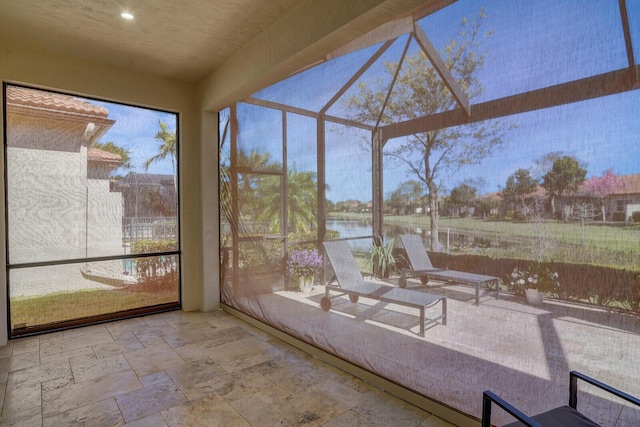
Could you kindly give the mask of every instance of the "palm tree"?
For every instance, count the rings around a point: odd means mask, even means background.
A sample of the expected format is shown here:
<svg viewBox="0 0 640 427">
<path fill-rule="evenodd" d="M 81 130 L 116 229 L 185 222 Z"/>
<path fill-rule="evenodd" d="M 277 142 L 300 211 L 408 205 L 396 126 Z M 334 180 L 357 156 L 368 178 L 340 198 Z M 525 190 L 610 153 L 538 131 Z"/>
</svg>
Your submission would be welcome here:
<svg viewBox="0 0 640 427">
<path fill-rule="evenodd" d="M 167 130 L 167 124 L 164 122 L 159 120 L 160 132 L 159 130 L 153 138 L 161 142 L 159 153 L 149 158 L 145 163 L 145 171 L 147 171 L 150 165 L 155 162 L 165 159 L 169 154 L 171 159 L 175 196 L 178 193 L 176 167 L 175 163 L 177 147 L 176 144 L 176 133 Z"/>
<path fill-rule="evenodd" d="M 116 154 L 120 156 L 123 163 L 121 167 L 126 170 L 131 169 L 132 167 L 130 154 L 131 154 L 130 150 L 119 146 L 111 141 L 107 141 L 109 142 L 101 143 L 97 142 L 93 144 L 93 148 Z"/>
<path fill-rule="evenodd" d="M 307 233 L 317 226 L 316 214 L 317 208 L 317 186 L 316 173 L 308 171 L 300 172 L 293 166 L 287 172 L 287 183 L 288 189 L 287 212 L 289 228 L 291 232 L 302 233 Z M 280 179 L 269 179 L 262 182 L 257 189 L 258 200 L 262 200 L 259 219 L 269 223 L 274 231 L 280 229 L 280 214 L 281 210 Z"/>
<path fill-rule="evenodd" d="M 176 133 L 167 130 L 167 125 L 164 121 L 159 121 L 160 131 L 159 130 L 153 138 L 161 142 L 159 153 L 149 158 L 145 163 L 145 170 L 147 170 L 152 163 L 163 160 L 168 156 L 170 156 L 172 165 L 172 171 L 175 178 L 176 172 L 175 166 L 176 154 Z"/>
</svg>

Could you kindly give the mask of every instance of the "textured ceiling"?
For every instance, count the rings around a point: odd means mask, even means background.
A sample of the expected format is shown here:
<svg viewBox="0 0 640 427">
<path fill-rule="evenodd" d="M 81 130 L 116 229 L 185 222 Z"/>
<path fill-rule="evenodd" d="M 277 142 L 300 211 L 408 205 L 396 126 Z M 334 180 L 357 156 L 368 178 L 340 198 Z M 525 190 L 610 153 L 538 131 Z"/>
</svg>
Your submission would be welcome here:
<svg viewBox="0 0 640 427">
<path fill-rule="evenodd" d="M 208 74 L 232 54 L 271 25 L 297 5 L 301 0 L 95 0 L 0 0 L 0 37 L 18 41 L 67 54 L 186 82 L 197 82 Z M 129 22 L 122 19 L 119 14 L 125 9 L 134 14 L 135 19 Z"/>
</svg>

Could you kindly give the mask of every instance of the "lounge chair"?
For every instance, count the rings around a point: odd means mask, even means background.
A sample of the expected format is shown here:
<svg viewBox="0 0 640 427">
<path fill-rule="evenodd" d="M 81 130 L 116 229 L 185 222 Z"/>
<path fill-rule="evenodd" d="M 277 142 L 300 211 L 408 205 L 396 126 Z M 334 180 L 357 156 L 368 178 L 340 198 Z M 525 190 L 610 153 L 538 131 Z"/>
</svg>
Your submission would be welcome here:
<svg viewBox="0 0 640 427">
<path fill-rule="evenodd" d="M 369 282 L 365 282 L 358 268 L 347 241 L 332 241 L 323 243 L 326 255 L 337 279 L 337 285 L 327 284 L 325 290 L 325 295 L 321 300 L 321 306 L 325 311 L 329 311 L 331 307 L 331 298 L 347 295 L 352 303 L 357 303 L 360 296 L 418 309 L 420 314 L 420 336 L 425 337 L 425 309 L 441 302 L 442 306 L 442 313 L 435 318 L 427 320 L 434 323 L 441 319 L 442 325 L 446 325 L 447 300 L 444 296 L 426 293 L 409 289 L 402 289 L 394 286 L 377 284 Z M 339 293 L 331 296 L 331 291 Z"/>
<path fill-rule="evenodd" d="M 640 400 L 612 387 L 576 371 L 570 371 L 570 385 L 569 406 L 560 406 L 543 413 L 532 416 L 528 416 L 494 393 L 486 390 L 483 394 L 482 427 L 491 427 L 491 415 L 492 403 L 494 403 L 519 420 L 503 427 L 563 427 L 567 426 L 578 427 L 595 427 L 600 426 L 577 410 L 577 383 L 578 379 L 582 380 L 619 398 L 640 407 Z"/>
<path fill-rule="evenodd" d="M 429 279 L 433 279 L 475 286 L 475 304 L 479 306 L 479 289 L 481 285 L 487 286 L 493 284 L 495 285 L 497 296 L 499 299 L 499 278 L 497 277 L 472 273 L 453 270 L 435 268 L 432 264 L 425 248 L 419 235 L 401 235 L 400 239 L 405 250 L 411 267 L 407 269 L 401 269 L 401 276 L 398 283 L 401 288 L 406 287 L 406 277 L 419 277 L 423 285 L 427 284 Z"/>
</svg>

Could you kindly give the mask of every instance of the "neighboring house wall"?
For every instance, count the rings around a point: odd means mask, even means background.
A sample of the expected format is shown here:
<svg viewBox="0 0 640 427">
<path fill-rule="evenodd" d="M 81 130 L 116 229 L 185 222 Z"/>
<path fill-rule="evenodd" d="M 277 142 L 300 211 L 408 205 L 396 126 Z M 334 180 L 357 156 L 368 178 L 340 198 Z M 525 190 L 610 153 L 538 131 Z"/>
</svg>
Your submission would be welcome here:
<svg viewBox="0 0 640 427">
<path fill-rule="evenodd" d="M 115 255 L 123 253 L 122 225 L 123 211 L 121 194 L 110 190 L 109 176 L 113 168 L 108 165 L 89 161 L 89 176 L 87 182 L 88 215 L 87 219 L 88 239 L 88 253 L 90 257 Z"/>
<path fill-rule="evenodd" d="M 7 127 L 7 162 L 9 253 L 11 263 L 18 263 L 66 258 L 76 258 L 84 256 L 85 217 L 86 205 L 86 150 L 75 135 L 81 126 L 72 126 L 61 120 L 33 120 L 9 112 Z M 55 140 L 59 141 L 58 151 L 53 149 Z"/>
<path fill-rule="evenodd" d="M 98 158 L 90 162 L 88 147 L 115 122 L 107 119 L 106 109 L 63 95 L 12 87 L 7 90 L 7 164 L 9 252 L 10 264 L 18 263 L 122 254 L 121 222 L 122 218 L 121 194 L 110 193 L 108 176 L 111 170 L 122 162 L 118 158 Z"/>
<path fill-rule="evenodd" d="M 611 195 L 605 200 L 605 221 L 623 221 L 627 222 L 631 221 L 633 212 L 640 211 L 640 174 L 633 174 L 629 175 L 620 175 L 623 184 Z M 571 217 L 579 214 L 574 208 L 580 206 L 586 206 L 596 220 L 602 220 L 602 211 L 599 199 L 591 196 L 583 190 L 579 190 L 575 195 L 568 197 L 561 197 L 556 200 L 556 206 L 561 208 Z"/>
</svg>

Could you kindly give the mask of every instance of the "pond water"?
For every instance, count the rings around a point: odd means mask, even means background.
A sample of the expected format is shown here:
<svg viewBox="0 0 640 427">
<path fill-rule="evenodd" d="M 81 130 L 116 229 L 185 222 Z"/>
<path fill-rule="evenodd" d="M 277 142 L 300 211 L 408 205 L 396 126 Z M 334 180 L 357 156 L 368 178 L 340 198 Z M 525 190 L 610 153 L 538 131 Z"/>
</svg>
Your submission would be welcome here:
<svg viewBox="0 0 640 427">
<path fill-rule="evenodd" d="M 447 251 L 476 249 L 497 248 L 504 249 L 514 247 L 515 243 L 488 237 L 476 236 L 471 233 L 462 233 L 458 231 L 453 231 L 446 228 L 441 228 L 439 235 L 439 251 Z M 331 219 L 327 221 L 327 230 L 338 231 L 340 238 L 356 238 L 372 235 L 372 226 L 370 221 Z M 417 234 L 421 236 L 426 247 L 431 236 L 429 228 L 410 226 L 384 225 L 383 230 L 385 242 L 402 234 Z M 372 239 L 370 237 L 350 241 L 352 248 L 358 250 L 368 250 L 372 243 Z"/>
</svg>

